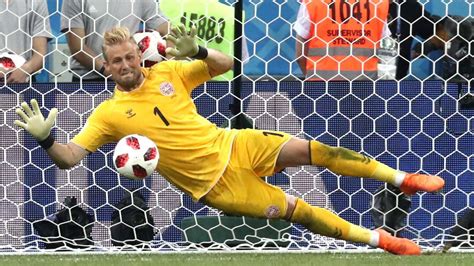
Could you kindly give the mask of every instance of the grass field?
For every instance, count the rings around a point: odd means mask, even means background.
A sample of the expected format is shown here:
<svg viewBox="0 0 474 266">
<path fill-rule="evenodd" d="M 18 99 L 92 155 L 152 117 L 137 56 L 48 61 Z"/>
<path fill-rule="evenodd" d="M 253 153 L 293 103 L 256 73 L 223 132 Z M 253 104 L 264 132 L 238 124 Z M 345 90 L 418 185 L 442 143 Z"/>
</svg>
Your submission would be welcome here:
<svg viewBox="0 0 474 266">
<path fill-rule="evenodd" d="M 159 266 L 163 265 L 170 266 L 187 265 L 185 266 L 198 265 L 206 266 L 223 265 L 249 265 L 253 266 L 266 265 L 276 266 L 281 265 L 316 265 L 320 266 L 343 265 L 367 265 L 388 266 L 401 265 L 405 266 L 422 265 L 474 265 L 474 254 L 466 253 L 455 253 L 426 255 L 415 257 L 404 257 L 381 253 L 370 253 L 366 254 L 354 253 L 337 253 L 333 254 L 323 253 L 242 253 L 235 254 L 229 253 L 219 253 L 163 254 L 143 254 L 92 255 L 73 255 L 65 254 L 43 255 L 30 255 L 22 256 L 14 255 L 0 256 L 0 266 L 34 266 L 38 265 L 59 266 L 77 265 L 110 266 L 122 265 L 131 266 Z"/>
</svg>

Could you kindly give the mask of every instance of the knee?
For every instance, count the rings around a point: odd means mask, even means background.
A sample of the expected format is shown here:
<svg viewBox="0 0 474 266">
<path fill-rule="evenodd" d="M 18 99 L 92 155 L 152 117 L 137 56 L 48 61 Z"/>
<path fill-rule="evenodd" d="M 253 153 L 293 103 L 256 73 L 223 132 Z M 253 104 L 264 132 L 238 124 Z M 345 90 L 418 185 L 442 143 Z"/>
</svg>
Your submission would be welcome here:
<svg viewBox="0 0 474 266">
<path fill-rule="evenodd" d="M 282 169 L 288 167 L 304 165 L 308 164 L 310 156 L 309 151 L 309 145 L 307 140 L 300 139 L 296 138 L 293 138 L 284 145 L 279 153 L 276 164 L 276 169 Z"/>
<path fill-rule="evenodd" d="M 287 208 L 286 212 L 283 218 L 288 221 L 291 221 L 291 219 L 293 215 L 295 208 L 296 208 L 297 198 L 291 195 L 286 194 Z"/>
<path fill-rule="evenodd" d="M 287 194 L 287 200 L 288 206 L 286 214 L 284 218 L 285 220 L 303 225 L 304 226 L 309 225 L 314 217 L 313 210 L 314 208 L 303 200 Z"/>
</svg>

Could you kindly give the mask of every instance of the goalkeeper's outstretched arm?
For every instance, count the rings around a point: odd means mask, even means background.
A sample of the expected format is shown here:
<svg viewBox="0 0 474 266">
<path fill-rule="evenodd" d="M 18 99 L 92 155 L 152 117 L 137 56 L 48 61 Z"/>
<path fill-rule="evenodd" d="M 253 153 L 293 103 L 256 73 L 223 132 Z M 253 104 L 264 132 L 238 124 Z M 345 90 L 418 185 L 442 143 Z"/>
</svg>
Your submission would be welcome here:
<svg viewBox="0 0 474 266">
<path fill-rule="evenodd" d="M 214 77 L 225 73 L 231 69 L 233 65 L 233 60 L 227 55 L 217 50 L 208 48 L 208 56 L 204 59 L 203 59 L 207 64 L 209 69 L 209 73 L 211 77 Z"/>
<path fill-rule="evenodd" d="M 73 143 L 62 144 L 55 141 L 51 134 L 51 128 L 53 127 L 58 112 L 57 108 L 53 108 L 46 119 L 43 116 L 36 100 L 32 98 L 31 103 L 32 109 L 25 101 L 21 105 L 22 109 L 18 108 L 16 109 L 16 113 L 22 118 L 23 122 L 15 119 L 14 124 L 25 129 L 38 141 L 39 145 L 45 149 L 52 160 L 59 168 L 66 169 L 71 168 L 82 160 L 89 152 L 81 147 Z"/>
<path fill-rule="evenodd" d="M 213 77 L 223 74 L 230 70 L 233 66 L 233 59 L 229 56 L 217 50 L 205 48 L 198 45 L 196 38 L 196 29 L 193 25 L 188 33 L 184 25 L 180 25 L 177 27 L 173 27 L 170 34 L 167 36 L 167 40 L 175 46 L 166 48 L 166 53 L 177 58 L 184 58 L 188 57 L 205 61 L 208 66 L 210 76 Z"/>
<path fill-rule="evenodd" d="M 74 166 L 80 162 L 83 158 L 89 154 L 89 151 L 86 150 L 72 142 L 66 144 L 62 144 L 55 141 L 49 149 L 45 149 L 47 153 L 56 165 L 57 166 L 62 169 L 68 169 Z"/>
</svg>

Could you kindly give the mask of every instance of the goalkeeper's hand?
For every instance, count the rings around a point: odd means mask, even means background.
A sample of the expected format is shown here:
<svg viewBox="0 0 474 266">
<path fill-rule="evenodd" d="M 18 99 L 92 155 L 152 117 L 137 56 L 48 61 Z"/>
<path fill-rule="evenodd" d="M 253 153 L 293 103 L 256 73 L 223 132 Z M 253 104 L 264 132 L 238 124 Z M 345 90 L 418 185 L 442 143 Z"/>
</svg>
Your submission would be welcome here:
<svg viewBox="0 0 474 266">
<path fill-rule="evenodd" d="M 22 118 L 24 122 L 17 120 L 14 121 L 14 124 L 25 129 L 38 141 L 43 141 L 48 137 L 53 126 L 58 112 L 57 108 L 52 108 L 47 118 L 45 120 L 40 110 L 38 103 L 34 98 L 31 101 L 32 110 L 29 105 L 25 101 L 21 105 L 22 109 L 18 108 L 16 109 L 16 113 Z"/>
<path fill-rule="evenodd" d="M 198 54 L 199 49 L 196 38 L 195 39 L 196 34 L 196 30 L 195 26 L 192 26 L 190 32 L 186 32 L 185 25 L 180 25 L 177 27 L 173 27 L 170 34 L 165 38 L 173 43 L 174 47 L 168 47 L 165 54 L 180 58 L 189 57 L 193 57 Z"/>
</svg>

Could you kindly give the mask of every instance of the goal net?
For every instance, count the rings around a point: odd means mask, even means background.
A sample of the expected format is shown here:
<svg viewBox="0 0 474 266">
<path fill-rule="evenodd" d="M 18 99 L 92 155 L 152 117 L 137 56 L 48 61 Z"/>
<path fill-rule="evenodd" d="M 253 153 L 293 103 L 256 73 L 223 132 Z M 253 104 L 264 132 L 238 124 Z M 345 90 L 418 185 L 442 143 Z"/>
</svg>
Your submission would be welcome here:
<svg viewBox="0 0 474 266">
<path fill-rule="evenodd" d="M 161 1 L 170 23 L 195 21 L 202 44 L 223 49 L 229 53 L 244 54 L 236 60 L 242 64 L 242 70 L 201 85 L 192 94 L 200 114 L 221 127 L 246 125 L 260 129 L 283 131 L 304 139 L 313 139 L 335 146 L 342 146 L 362 153 L 403 171 L 428 173 L 441 176 L 446 182 L 446 188 L 439 194 L 421 193 L 406 197 L 385 187 L 378 181 L 337 175 L 326 169 L 310 166 L 290 168 L 266 178 L 267 182 L 281 187 L 287 193 L 303 199 L 312 205 L 327 208 L 352 223 L 370 228 L 395 226 L 395 234 L 413 240 L 429 251 L 451 245 L 471 251 L 469 229 L 470 201 L 474 192 L 473 171 L 474 136 L 473 129 L 474 102 L 470 96 L 473 71 L 473 6 L 471 1 L 419 1 L 421 16 L 411 17 L 410 1 L 393 1 L 386 23 L 391 33 L 376 42 L 381 44 L 377 52 L 379 60 L 377 77 L 328 82 L 305 77 L 298 65 L 295 50 L 297 38 L 294 28 L 300 9 L 301 1 L 243 1 L 243 35 L 234 39 L 234 10 L 239 7 L 237 1 L 208 1 L 196 5 L 194 14 L 182 1 Z M 77 166 L 69 170 L 62 170 L 55 166 L 44 151 L 30 135 L 12 124 L 17 118 L 15 110 L 21 102 L 37 99 L 44 114 L 54 107 L 60 111 L 53 131 L 56 141 L 67 143 L 79 132 L 93 109 L 113 93 L 114 82 L 86 82 L 81 75 L 78 82 L 71 82 L 71 53 L 59 25 L 62 1 L 48 1 L 49 10 L 45 16 L 32 9 L 21 15 L 6 7 L 0 11 L 0 18 L 7 14 L 20 22 L 32 13 L 51 23 L 50 36 L 41 73 L 34 76 L 22 70 L 31 79 L 18 83 L 8 81 L 13 72 L 6 71 L 0 90 L 0 253 L 55 250 L 60 249 L 104 251 L 137 249 L 158 251 L 231 250 L 374 251 L 366 246 L 319 236 L 296 224 L 278 221 L 228 216 L 191 199 L 156 173 L 143 181 L 133 181 L 120 176 L 112 166 L 113 143 L 89 155 Z M 365 2 L 373 5 L 384 1 L 358 1 L 346 0 L 347 9 L 333 10 L 351 20 Z M 13 52 L 10 37 L 16 34 L 29 34 L 21 27 L 11 32 L 0 32 L 1 52 Z M 140 192 L 146 206 L 138 206 L 137 201 L 120 209 L 119 205 L 130 192 Z M 416 36 L 423 18 L 432 31 L 431 36 Z M 132 230 L 129 240 L 115 238 L 115 226 L 124 232 Z M 399 74 L 400 61 L 405 62 L 406 73 Z M 94 22 L 102 19 L 81 14 Z M 139 217 L 141 221 L 128 222 L 130 217 Z M 323 12 L 331 17 L 331 7 Z M 217 2 L 225 7 L 215 10 Z M 234 47 L 236 41 L 244 45 Z"/>
</svg>

